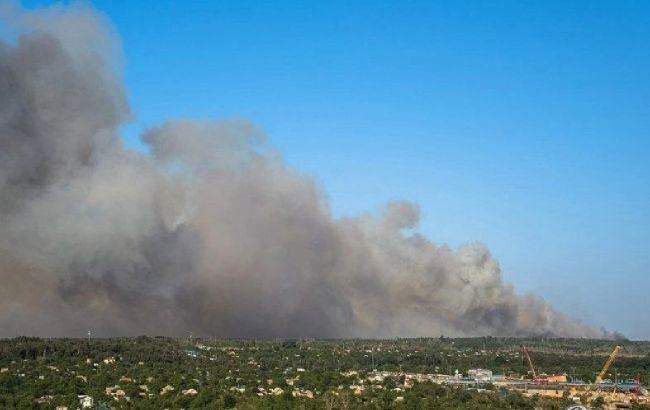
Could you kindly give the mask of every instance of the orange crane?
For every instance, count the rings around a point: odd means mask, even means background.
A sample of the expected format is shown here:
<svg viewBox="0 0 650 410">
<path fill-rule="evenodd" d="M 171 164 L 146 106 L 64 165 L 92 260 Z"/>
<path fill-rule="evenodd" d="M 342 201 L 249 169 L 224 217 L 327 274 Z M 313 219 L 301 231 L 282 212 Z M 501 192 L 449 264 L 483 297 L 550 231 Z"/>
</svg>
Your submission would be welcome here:
<svg viewBox="0 0 650 410">
<path fill-rule="evenodd" d="M 522 346 L 522 350 L 525 356 L 528 363 L 530 374 L 531 372 L 534 379 L 535 379 L 537 375 L 536 374 L 532 361 L 528 352 L 525 346 L 523 344 Z"/>
<path fill-rule="evenodd" d="M 611 353 L 608 358 L 599 374 L 596 377 L 594 384 L 598 384 L 602 382 L 603 378 L 607 372 L 607 371 L 611 365 L 614 361 L 622 346 L 616 345 Z"/>
<path fill-rule="evenodd" d="M 631 401 L 633 402 L 637 402 L 639 398 L 639 396 L 641 392 L 641 386 L 640 377 L 642 376 L 638 372 L 635 378 L 635 383 L 634 388 L 630 390 L 631 397 Z"/>
</svg>

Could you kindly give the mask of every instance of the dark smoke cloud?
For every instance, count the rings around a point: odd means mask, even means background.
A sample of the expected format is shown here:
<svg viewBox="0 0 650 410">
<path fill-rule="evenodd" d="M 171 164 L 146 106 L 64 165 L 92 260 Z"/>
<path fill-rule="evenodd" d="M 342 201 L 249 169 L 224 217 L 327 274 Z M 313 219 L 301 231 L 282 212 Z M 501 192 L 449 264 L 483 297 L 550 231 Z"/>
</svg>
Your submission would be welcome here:
<svg viewBox="0 0 650 410">
<path fill-rule="evenodd" d="M 4 4 L 3 14 L 19 35 L 15 41 L 0 43 L 0 328 L 0 335 L 83 335 L 89 328 L 97 335 L 150 334 L 187 334 L 260 337 L 376 337 L 441 335 L 548 335 L 602 337 L 609 334 L 566 317 L 534 295 L 518 296 L 502 279 L 498 263 L 482 244 L 470 244 L 453 251 L 407 230 L 418 225 L 419 209 L 408 202 L 389 203 L 381 215 L 334 219 L 329 213 L 326 200 L 311 179 L 286 166 L 253 125 L 245 121 L 170 121 L 146 131 L 141 138 L 151 147 L 151 156 L 123 149 L 116 129 L 131 116 L 119 78 L 119 48 L 106 22 L 93 11 L 82 7 L 25 12 Z"/>
</svg>

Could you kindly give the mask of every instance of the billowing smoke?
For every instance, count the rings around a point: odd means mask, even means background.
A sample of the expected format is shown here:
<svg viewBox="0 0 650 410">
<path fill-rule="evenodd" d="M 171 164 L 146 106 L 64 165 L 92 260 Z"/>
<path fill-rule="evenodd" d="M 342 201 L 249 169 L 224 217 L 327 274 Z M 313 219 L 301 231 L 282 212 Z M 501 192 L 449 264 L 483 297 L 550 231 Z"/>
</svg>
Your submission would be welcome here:
<svg viewBox="0 0 650 410">
<path fill-rule="evenodd" d="M 95 335 L 153 334 L 183 335 L 190 331 L 204 335 L 259 337 L 373 337 L 459 335 L 548 335 L 600 337 L 609 335 L 564 316 L 536 296 L 519 296 L 502 280 L 498 263 L 482 244 L 470 244 L 455 250 L 436 245 L 410 230 L 418 224 L 419 208 L 407 202 L 388 203 L 382 214 L 338 219 L 331 217 L 324 197 L 311 179 L 285 165 L 254 125 L 244 121 L 205 121 L 173 120 L 143 132 L 142 139 L 152 148 L 149 155 L 123 148 L 117 129 L 131 116 L 119 78 L 119 55 L 114 36 L 99 15 L 84 7 L 26 12 L 7 7 L 2 11 L 17 36 L 0 44 L 0 335 L 82 335 L 91 329 Z"/>
</svg>

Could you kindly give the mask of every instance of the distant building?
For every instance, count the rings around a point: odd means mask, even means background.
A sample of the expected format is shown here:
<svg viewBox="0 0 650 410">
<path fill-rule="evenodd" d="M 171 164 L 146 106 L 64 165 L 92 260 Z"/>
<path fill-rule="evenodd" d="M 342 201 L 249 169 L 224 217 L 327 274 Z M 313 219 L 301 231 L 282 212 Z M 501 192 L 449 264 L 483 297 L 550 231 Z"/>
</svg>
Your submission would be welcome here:
<svg viewBox="0 0 650 410">
<path fill-rule="evenodd" d="M 477 368 L 479 369 L 472 369 L 468 370 L 468 378 L 472 379 L 477 381 L 488 382 L 492 381 L 493 377 L 493 374 L 491 370 Z"/>
<path fill-rule="evenodd" d="M 550 375 L 542 374 L 535 378 L 536 383 L 537 382 L 542 383 L 566 383 L 567 381 L 567 375 L 565 374 L 552 374 Z"/>
<path fill-rule="evenodd" d="M 78 395 L 79 402 L 82 408 L 92 408 L 94 404 L 94 400 L 91 396 L 85 395 Z"/>
<path fill-rule="evenodd" d="M 167 385 L 161 389 L 160 394 L 161 395 L 163 395 L 169 392 L 174 391 L 174 387 L 170 385 Z"/>
</svg>

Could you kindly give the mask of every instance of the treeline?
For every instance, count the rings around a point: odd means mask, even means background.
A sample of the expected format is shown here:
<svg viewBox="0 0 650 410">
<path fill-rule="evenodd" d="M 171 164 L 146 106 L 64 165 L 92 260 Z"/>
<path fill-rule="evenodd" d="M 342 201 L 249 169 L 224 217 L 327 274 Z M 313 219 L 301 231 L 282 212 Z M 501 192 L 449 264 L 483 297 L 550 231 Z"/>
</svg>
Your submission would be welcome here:
<svg viewBox="0 0 650 410">
<path fill-rule="evenodd" d="M 483 392 L 424 383 L 403 390 L 403 380 L 387 379 L 382 385 L 367 385 L 362 394 L 354 395 L 354 387 L 374 369 L 422 373 L 466 373 L 469 368 L 486 368 L 498 373 L 526 375 L 528 367 L 519 349 L 526 344 L 538 372 L 563 373 L 585 380 L 592 380 L 611 350 L 614 342 L 576 339 L 549 339 L 481 338 L 453 339 L 442 337 L 422 339 L 366 340 L 258 340 L 180 339 L 157 337 L 94 339 L 46 339 L 22 337 L 0 341 L 0 409 L 50 409 L 62 404 L 73 410 L 79 407 L 78 395 L 92 395 L 96 408 L 131 409 L 231 408 L 251 409 L 501 409 L 566 408 L 571 401 L 521 397 L 518 393 L 493 390 Z M 622 355 L 616 361 L 607 377 L 634 378 L 638 373 L 647 384 L 650 366 L 650 343 L 624 341 Z M 117 386 L 124 393 L 117 401 L 107 393 L 106 388 Z M 307 390 L 314 398 L 294 397 L 295 392 L 306 395 Z M 275 388 L 282 390 L 278 396 L 268 393 Z M 346 375 L 352 369 L 356 374 Z"/>
</svg>

